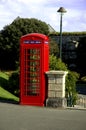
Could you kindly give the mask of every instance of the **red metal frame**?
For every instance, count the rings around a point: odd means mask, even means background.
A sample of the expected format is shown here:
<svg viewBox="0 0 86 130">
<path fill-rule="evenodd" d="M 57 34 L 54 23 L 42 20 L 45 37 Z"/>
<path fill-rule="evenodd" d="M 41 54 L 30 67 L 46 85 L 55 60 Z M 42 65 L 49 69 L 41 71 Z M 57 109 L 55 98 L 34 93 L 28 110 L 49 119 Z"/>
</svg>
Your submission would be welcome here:
<svg viewBox="0 0 86 130">
<path fill-rule="evenodd" d="M 45 75 L 45 72 L 49 70 L 49 46 L 48 41 L 49 41 L 48 37 L 42 34 L 36 33 L 32 33 L 21 37 L 20 44 L 20 104 L 34 105 L 37 106 L 43 106 L 45 105 L 45 101 L 47 96 L 47 83 Z"/>
</svg>

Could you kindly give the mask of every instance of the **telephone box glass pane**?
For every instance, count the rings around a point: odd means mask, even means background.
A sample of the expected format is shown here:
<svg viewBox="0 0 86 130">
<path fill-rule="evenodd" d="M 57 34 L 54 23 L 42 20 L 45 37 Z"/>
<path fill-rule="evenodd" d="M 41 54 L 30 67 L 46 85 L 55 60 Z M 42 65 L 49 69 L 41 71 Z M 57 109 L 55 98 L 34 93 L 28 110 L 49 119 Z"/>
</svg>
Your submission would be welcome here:
<svg viewBox="0 0 86 130">
<path fill-rule="evenodd" d="M 24 73 L 25 71 L 24 78 L 24 82 L 25 80 L 24 85 L 24 94 L 30 96 L 28 95 L 32 96 L 30 95 L 35 96 L 39 95 L 37 96 L 39 96 L 40 92 L 40 49 L 25 49 L 24 52 L 24 58 L 25 56 L 24 60 L 25 58 L 24 65 L 25 70 Z"/>
</svg>

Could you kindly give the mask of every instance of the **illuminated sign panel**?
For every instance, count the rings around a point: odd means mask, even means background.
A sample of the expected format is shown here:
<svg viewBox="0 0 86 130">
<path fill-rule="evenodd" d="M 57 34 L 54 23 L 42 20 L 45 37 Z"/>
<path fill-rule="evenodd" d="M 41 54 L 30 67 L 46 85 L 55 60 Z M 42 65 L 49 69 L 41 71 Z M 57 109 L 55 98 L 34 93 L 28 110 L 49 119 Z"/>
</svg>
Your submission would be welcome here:
<svg viewBox="0 0 86 130">
<path fill-rule="evenodd" d="M 41 44 L 42 42 L 38 40 L 26 40 L 25 39 L 24 44 Z M 48 44 L 48 41 L 43 42 L 46 44 Z"/>
<path fill-rule="evenodd" d="M 27 44 L 40 44 L 42 42 L 38 40 L 25 40 L 24 43 Z"/>
</svg>

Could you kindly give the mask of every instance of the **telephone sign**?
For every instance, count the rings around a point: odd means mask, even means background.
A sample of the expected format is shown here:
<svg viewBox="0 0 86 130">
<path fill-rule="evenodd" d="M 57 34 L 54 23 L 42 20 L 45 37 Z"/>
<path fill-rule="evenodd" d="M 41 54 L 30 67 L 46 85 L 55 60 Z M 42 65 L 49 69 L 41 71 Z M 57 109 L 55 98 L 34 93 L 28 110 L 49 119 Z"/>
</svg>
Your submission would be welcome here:
<svg viewBox="0 0 86 130">
<path fill-rule="evenodd" d="M 24 43 L 29 44 L 40 44 L 41 42 L 42 41 L 33 40 L 35 41 L 31 40 L 25 40 Z"/>
</svg>

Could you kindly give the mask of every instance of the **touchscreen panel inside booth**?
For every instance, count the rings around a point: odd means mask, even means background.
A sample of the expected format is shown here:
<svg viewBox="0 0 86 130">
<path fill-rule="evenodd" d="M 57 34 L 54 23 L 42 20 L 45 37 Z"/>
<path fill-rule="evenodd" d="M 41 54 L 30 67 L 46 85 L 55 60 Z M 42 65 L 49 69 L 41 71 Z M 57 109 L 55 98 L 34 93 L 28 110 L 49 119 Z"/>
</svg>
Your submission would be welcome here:
<svg viewBox="0 0 86 130">
<path fill-rule="evenodd" d="M 45 77 L 45 72 L 49 70 L 49 52 L 48 37 L 42 34 L 34 33 L 33 33 L 21 37 L 20 52 L 20 104 L 24 104 L 40 106 L 44 106 L 44 101 L 45 103 L 47 93 L 46 86 L 47 85 Z"/>
</svg>

